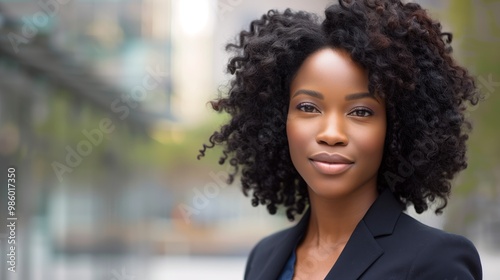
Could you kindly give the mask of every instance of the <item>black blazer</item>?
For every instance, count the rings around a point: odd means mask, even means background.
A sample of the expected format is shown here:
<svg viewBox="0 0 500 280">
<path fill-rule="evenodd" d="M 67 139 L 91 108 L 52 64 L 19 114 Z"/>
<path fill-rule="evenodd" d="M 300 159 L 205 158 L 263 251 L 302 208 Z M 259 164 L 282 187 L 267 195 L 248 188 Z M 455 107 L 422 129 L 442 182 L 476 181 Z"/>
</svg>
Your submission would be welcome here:
<svg viewBox="0 0 500 280">
<path fill-rule="evenodd" d="M 378 197 L 355 229 L 337 261 L 331 269 L 325 279 L 348 280 L 360 279 L 389 280 L 415 279 L 432 280 L 455 280 L 482 279 L 482 270 L 479 256 L 473 244 L 464 237 L 448 233 L 425 225 L 402 212 L 403 207 L 391 192 L 386 190 Z M 310 214 L 309 209 L 297 225 L 269 236 L 260 241 L 252 250 L 247 261 L 244 280 L 274 280 L 278 278 L 292 251 L 307 228 Z"/>
</svg>

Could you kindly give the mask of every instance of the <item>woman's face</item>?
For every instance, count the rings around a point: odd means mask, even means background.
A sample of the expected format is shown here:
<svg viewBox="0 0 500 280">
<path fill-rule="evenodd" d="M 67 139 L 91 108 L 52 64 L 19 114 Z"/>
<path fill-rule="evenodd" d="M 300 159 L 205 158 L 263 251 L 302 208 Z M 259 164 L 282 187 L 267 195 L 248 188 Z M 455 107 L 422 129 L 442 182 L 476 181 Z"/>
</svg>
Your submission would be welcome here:
<svg viewBox="0 0 500 280">
<path fill-rule="evenodd" d="M 287 134 L 292 162 L 309 187 L 316 195 L 327 198 L 339 198 L 362 191 L 373 192 L 376 187 L 377 173 L 382 160 L 386 126 L 385 101 L 368 92 L 368 77 L 366 71 L 351 60 L 348 54 L 341 50 L 326 48 L 318 51 L 309 56 L 300 67 L 290 86 L 290 98 L 287 122 Z"/>
</svg>

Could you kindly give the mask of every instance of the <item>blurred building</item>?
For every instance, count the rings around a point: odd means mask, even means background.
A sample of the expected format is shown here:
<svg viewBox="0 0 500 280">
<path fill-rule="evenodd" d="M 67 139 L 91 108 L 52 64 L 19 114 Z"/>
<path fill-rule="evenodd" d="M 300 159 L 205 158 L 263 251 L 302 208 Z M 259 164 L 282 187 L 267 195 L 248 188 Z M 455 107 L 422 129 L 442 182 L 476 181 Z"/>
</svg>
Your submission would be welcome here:
<svg viewBox="0 0 500 280">
<path fill-rule="evenodd" d="M 95 3 L 69 3 L 64 5 L 54 1 L 42 2 L 3 3 L 0 8 L 0 165 L 4 170 L 13 165 L 18 171 L 16 201 L 18 205 L 16 214 L 19 218 L 17 225 L 17 279 L 35 279 L 36 274 L 43 279 L 56 279 L 50 261 L 69 254 L 90 254 L 96 256 L 104 254 L 119 254 L 131 249 L 134 243 L 127 240 L 129 231 L 121 231 L 126 222 L 110 222 L 117 218 L 123 219 L 124 215 L 113 212 L 120 204 L 123 193 L 134 192 L 126 182 L 132 177 L 123 176 L 131 166 L 131 158 L 122 150 L 135 141 L 151 141 L 149 135 L 157 123 L 174 122 L 170 110 L 170 56 L 168 34 L 164 34 L 163 41 L 141 41 L 140 37 L 147 33 L 152 38 L 160 35 L 152 31 L 150 22 L 144 21 L 144 30 L 133 30 L 128 34 L 121 33 L 118 18 L 122 18 L 121 24 L 140 27 L 129 14 L 136 15 L 133 8 L 124 6 L 122 10 L 109 9 L 116 17 L 99 17 Z M 0 279 L 14 279 L 14 274 L 9 274 L 3 253 L 0 268 Z M 7 205 L 7 197 L 2 192 L 0 205 Z M 7 252 L 7 242 L 0 242 L 1 252 Z M 7 217 L 6 206 L 0 209 L 1 217 Z M 94 263 L 95 273 L 99 273 L 100 264 Z M 161 57 L 149 52 L 152 47 Z M 0 178 L 6 181 L 6 174 L 1 173 Z M 35 248 L 38 257 L 32 258 Z"/>
</svg>

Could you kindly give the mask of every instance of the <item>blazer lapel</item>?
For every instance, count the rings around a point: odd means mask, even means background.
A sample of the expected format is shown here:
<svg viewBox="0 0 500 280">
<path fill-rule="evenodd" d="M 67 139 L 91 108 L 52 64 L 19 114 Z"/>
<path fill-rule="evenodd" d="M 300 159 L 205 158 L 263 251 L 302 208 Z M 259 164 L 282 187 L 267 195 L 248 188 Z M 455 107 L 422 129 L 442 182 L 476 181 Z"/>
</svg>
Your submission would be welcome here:
<svg viewBox="0 0 500 280">
<path fill-rule="evenodd" d="M 352 280 L 356 279 L 375 261 L 383 254 L 383 250 L 374 239 L 372 234 L 367 227 L 363 220 L 357 226 L 354 231 L 344 249 L 333 267 L 328 274 L 325 279 L 329 280 L 333 279 Z"/>
<path fill-rule="evenodd" d="M 339 258 L 326 277 L 326 280 L 338 279 L 347 280 L 353 280 L 357 279 L 384 253 L 382 248 L 377 244 L 376 237 L 384 235 L 391 234 L 400 215 L 402 210 L 402 206 L 390 191 L 388 190 L 382 192 L 367 212 L 364 217 L 358 224 L 341 254 Z M 297 225 L 291 228 L 283 239 L 275 243 L 272 251 L 261 271 L 260 275 L 255 279 L 264 280 L 276 280 L 279 276 L 292 251 L 299 242 L 300 238 L 305 234 L 309 222 L 310 214 L 309 208 Z"/>
<path fill-rule="evenodd" d="M 377 242 L 376 237 L 389 234 L 392 234 L 393 230 L 402 210 L 402 206 L 389 190 L 384 190 L 379 196 L 362 219 L 358 224 L 337 261 L 328 274 L 325 279 L 330 280 L 334 279 L 351 280 L 358 279 L 384 252 Z"/>
<path fill-rule="evenodd" d="M 265 265 L 262 270 L 257 279 L 262 280 L 276 280 L 279 276 L 282 270 L 289 258 L 292 252 L 305 232 L 307 228 L 310 214 L 310 210 L 308 209 L 301 219 L 298 224 L 291 228 L 285 237 L 274 245 L 274 248 Z"/>
</svg>

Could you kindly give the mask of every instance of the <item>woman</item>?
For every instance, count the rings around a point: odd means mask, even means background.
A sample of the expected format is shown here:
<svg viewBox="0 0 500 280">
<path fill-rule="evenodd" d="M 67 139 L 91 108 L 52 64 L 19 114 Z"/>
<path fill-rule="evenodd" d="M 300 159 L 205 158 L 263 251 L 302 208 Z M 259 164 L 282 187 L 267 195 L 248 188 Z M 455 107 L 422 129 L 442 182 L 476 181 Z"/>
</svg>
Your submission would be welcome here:
<svg viewBox="0 0 500 280">
<path fill-rule="evenodd" d="M 251 250 L 244 279 L 482 279 L 481 265 L 475 246 L 465 238 L 423 225 L 401 211 L 412 204 L 418 214 L 426 211 L 433 202 L 440 202 L 434 212 L 441 213 L 446 206 L 453 176 L 466 167 L 465 144 L 470 126 L 464 116 L 467 104 L 475 105 L 479 98 L 473 78 L 451 58 L 450 33 L 442 33 L 440 24 L 430 18 L 417 3 L 404 4 L 397 0 L 371 0 L 339 1 L 339 5 L 328 6 L 322 23 L 312 14 L 287 10 L 283 14 L 273 10 L 250 24 L 250 31 L 241 31 L 238 43 L 227 46 L 236 52 L 228 65 L 229 72 L 234 75 L 228 95 L 212 102 L 214 110 L 231 114 L 231 120 L 210 137 L 210 146 L 204 145 L 201 155 L 216 144 L 224 144 L 220 165 L 228 160 L 234 168 L 230 183 L 241 167 L 241 179 L 244 195 L 252 194 L 252 205 L 264 204 L 272 215 L 281 204 L 292 221 L 297 214 L 305 213 L 297 225 L 263 239 Z"/>
</svg>

